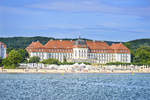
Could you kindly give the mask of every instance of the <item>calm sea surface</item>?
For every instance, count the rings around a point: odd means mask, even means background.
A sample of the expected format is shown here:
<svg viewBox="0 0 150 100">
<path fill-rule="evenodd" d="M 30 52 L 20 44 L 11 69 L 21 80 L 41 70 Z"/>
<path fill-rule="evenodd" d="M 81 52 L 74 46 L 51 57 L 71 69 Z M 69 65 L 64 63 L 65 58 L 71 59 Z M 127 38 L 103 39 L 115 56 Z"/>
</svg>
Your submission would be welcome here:
<svg viewBox="0 0 150 100">
<path fill-rule="evenodd" d="M 0 74 L 0 100 L 150 100 L 150 74 L 134 74 L 136 75 L 128 74 Z"/>
</svg>

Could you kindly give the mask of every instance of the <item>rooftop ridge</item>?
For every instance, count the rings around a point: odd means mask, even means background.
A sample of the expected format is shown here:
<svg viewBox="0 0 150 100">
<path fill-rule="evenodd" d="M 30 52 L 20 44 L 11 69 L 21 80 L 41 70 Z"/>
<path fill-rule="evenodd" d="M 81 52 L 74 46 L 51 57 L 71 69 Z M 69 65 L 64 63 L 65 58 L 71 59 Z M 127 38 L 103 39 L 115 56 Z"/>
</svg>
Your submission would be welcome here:
<svg viewBox="0 0 150 100">
<path fill-rule="evenodd" d="M 108 45 L 108 43 L 103 41 L 99 41 L 93 40 L 96 42 L 94 42 L 90 40 L 84 40 L 87 46 L 74 46 L 76 45 L 75 42 L 77 41 L 81 42 L 80 41 L 82 42 L 82 40 L 49 40 L 45 45 L 41 44 L 40 41 L 33 42 L 26 48 L 48 48 L 46 49 L 50 48 L 59 49 L 57 48 L 62 49 L 60 48 L 65 49 L 66 49 L 70 48 L 68 49 L 79 48 L 83 48 L 81 47 L 92 49 L 112 49 L 110 50 L 119 49 L 123 49 L 127 50 L 127 49 L 129 50 L 126 46 L 121 43 L 113 43 L 112 45 Z"/>
</svg>

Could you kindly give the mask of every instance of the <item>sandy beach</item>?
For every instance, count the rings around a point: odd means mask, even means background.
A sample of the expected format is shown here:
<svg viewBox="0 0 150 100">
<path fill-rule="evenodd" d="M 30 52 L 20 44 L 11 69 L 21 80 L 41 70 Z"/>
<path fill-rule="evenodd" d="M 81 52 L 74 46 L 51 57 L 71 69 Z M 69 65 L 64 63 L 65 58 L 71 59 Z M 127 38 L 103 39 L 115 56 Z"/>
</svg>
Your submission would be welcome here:
<svg viewBox="0 0 150 100">
<path fill-rule="evenodd" d="M 80 71 L 76 70 L 57 70 L 43 69 L 4 69 L 0 68 L 0 73 L 150 73 L 150 68 L 137 70 L 84 70 Z"/>
</svg>

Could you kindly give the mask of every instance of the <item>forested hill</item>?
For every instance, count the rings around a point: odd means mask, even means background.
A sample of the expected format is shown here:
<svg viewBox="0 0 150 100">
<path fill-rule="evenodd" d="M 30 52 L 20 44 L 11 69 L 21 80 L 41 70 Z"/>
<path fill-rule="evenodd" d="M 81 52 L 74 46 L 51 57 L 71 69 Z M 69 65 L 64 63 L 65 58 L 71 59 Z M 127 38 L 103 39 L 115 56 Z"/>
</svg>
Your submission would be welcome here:
<svg viewBox="0 0 150 100">
<path fill-rule="evenodd" d="M 15 49 L 20 48 L 25 48 L 33 41 L 37 41 L 38 40 L 43 44 L 44 44 L 49 40 L 54 38 L 42 37 L 9 37 L 7 38 L 0 38 L 0 41 L 5 43 L 6 44 L 8 48 L 17 48 Z"/>
<path fill-rule="evenodd" d="M 8 48 L 15 48 L 16 49 L 21 48 L 25 48 L 33 41 L 39 41 L 43 44 L 46 44 L 49 40 L 53 39 L 54 40 L 59 40 L 59 39 L 50 37 L 43 37 L 37 36 L 35 37 L 12 37 L 4 38 L 0 38 L 0 41 L 5 43 L 6 44 Z M 71 39 L 65 38 L 67 39 L 61 39 L 62 40 L 75 40 L 77 39 L 73 39 L 69 38 Z M 90 40 L 88 39 L 83 39 L 86 40 Z"/>
<path fill-rule="evenodd" d="M 125 45 L 131 49 L 132 50 L 136 50 L 138 48 L 145 46 L 146 47 L 150 47 L 150 39 L 136 39 L 138 40 L 134 40 L 126 42 L 125 41 Z"/>
<path fill-rule="evenodd" d="M 48 41 L 52 39 L 54 40 L 58 40 L 58 39 L 50 37 L 42 37 L 39 36 L 35 37 L 12 37 L 4 38 L 0 38 L 0 41 L 5 42 L 3 43 L 7 44 L 7 47 L 10 48 L 17 48 L 15 49 L 20 48 L 26 48 L 32 41 L 36 41 L 38 40 L 43 44 L 47 43 Z M 131 49 L 134 50 L 142 46 L 150 46 L 150 39 L 137 39 L 139 40 L 128 41 L 130 42 L 125 42 L 124 44 Z M 115 43 L 117 42 L 108 41 L 104 41 L 107 42 L 109 44 Z M 69 38 L 71 39 L 62 39 L 65 40 L 75 40 L 77 39 L 73 39 Z M 86 39 L 84 40 L 88 40 L 90 39 Z"/>
</svg>

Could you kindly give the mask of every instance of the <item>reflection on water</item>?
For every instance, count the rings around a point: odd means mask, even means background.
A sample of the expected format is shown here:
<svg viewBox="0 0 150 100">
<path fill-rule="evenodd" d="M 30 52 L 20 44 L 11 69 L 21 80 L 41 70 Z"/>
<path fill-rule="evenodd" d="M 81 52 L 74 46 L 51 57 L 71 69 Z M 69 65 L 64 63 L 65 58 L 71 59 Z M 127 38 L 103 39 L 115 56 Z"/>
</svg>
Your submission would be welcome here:
<svg viewBox="0 0 150 100">
<path fill-rule="evenodd" d="M 150 74 L 133 74 L 135 75 L 129 74 L 0 74 L 0 100 L 150 100 Z"/>
</svg>

